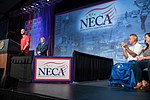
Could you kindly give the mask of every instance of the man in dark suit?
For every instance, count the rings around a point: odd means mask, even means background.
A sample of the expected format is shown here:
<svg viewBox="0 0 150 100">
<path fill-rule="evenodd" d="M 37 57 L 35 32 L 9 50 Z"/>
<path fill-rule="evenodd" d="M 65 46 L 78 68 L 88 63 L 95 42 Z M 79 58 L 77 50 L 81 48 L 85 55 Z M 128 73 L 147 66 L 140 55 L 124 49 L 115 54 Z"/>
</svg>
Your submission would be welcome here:
<svg viewBox="0 0 150 100">
<path fill-rule="evenodd" d="M 47 56 L 48 44 L 45 43 L 45 39 L 46 38 L 42 37 L 40 38 L 40 42 L 37 47 L 36 50 L 37 55 L 42 56 Z"/>
</svg>

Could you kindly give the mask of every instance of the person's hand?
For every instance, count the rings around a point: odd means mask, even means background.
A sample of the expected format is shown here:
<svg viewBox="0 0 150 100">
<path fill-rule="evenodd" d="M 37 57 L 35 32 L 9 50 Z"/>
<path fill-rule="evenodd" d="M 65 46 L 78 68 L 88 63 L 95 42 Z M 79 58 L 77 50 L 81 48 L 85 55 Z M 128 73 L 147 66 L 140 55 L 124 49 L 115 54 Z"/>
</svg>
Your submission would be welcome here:
<svg viewBox="0 0 150 100">
<path fill-rule="evenodd" d="M 22 49 L 19 54 L 19 56 L 23 56 L 24 55 L 24 51 Z"/>
<path fill-rule="evenodd" d="M 39 55 L 41 55 L 41 52 L 39 51 L 36 53 Z"/>
<path fill-rule="evenodd" d="M 123 43 L 122 41 L 121 46 L 124 50 L 124 42 Z"/>
<path fill-rule="evenodd" d="M 124 49 L 128 48 L 128 44 L 124 42 L 121 43 L 123 49 L 126 50 Z"/>
<path fill-rule="evenodd" d="M 145 60 L 144 59 L 144 57 L 137 56 L 137 61 Z"/>
<path fill-rule="evenodd" d="M 24 53 L 24 50 L 21 50 L 21 53 Z"/>
</svg>

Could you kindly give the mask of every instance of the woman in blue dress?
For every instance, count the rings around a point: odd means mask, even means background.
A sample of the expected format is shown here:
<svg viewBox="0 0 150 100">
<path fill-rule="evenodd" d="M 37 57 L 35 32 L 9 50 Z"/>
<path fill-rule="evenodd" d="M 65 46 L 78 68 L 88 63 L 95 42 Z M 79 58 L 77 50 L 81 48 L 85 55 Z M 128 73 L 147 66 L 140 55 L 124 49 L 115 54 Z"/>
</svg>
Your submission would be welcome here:
<svg viewBox="0 0 150 100">
<path fill-rule="evenodd" d="M 123 42 L 122 43 L 123 54 L 125 58 L 126 58 L 128 62 L 126 63 L 116 63 L 113 67 L 112 65 L 112 70 L 111 75 L 109 79 L 109 82 L 111 86 L 122 85 L 122 86 L 131 87 L 131 88 L 135 86 L 136 84 L 134 75 L 133 71 L 131 67 L 134 63 L 135 65 L 136 59 L 137 61 L 137 56 L 139 56 L 141 54 L 142 50 L 142 46 L 137 42 L 138 40 L 138 36 L 135 34 L 131 34 L 129 38 L 129 42 L 131 46 L 129 47 L 128 48 L 128 44 Z"/>
</svg>

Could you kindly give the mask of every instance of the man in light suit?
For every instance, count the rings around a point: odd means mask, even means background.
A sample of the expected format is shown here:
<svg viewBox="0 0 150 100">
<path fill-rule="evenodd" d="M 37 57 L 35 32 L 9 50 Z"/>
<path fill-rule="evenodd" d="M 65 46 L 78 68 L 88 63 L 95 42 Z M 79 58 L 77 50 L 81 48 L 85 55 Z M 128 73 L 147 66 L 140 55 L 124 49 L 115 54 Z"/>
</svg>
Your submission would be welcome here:
<svg viewBox="0 0 150 100">
<path fill-rule="evenodd" d="M 43 37 L 40 38 L 40 43 L 38 45 L 36 49 L 36 52 L 38 56 L 47 56 L 48 44 L 45 43 L 45 38 Z"/>
</svg>

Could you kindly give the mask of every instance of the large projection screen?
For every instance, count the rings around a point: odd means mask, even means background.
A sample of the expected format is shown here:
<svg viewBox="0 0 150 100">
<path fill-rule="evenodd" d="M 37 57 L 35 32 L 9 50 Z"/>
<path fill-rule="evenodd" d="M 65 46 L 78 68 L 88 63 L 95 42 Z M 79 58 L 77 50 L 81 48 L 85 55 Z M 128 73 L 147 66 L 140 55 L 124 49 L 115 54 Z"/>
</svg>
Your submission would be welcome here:
<svg viewBox="0 0 150 100">
<path fill-rule="evenodd" d="M 113 58 L 114 62 L 125 62 L 125 60 L 122 53 L 121 44 L 122 41 L 128 42 L 129 35 L 133 33 L 137 34 L 139 38 L 139 43 L 141 43 L 144 47 L 144 35 L 146 32 L 150 32 L 150 13 L 149 15 L 150 9 L 150 1 L 148 0 L 111 0 L 110 2 L 100 3 L 95 4 L 70 11 L 64 13 L 58 14 L 55 17 L 55 35 L 54 56 L 72 56 L 73 51 L 76 50 L 81 52 L 90 54 L 103 57 L 112 58 Z"/>
</svg>

